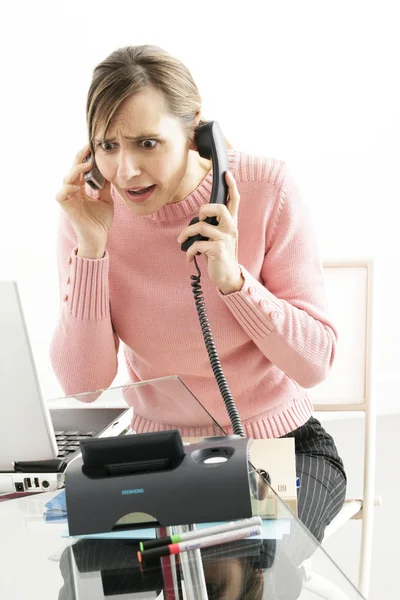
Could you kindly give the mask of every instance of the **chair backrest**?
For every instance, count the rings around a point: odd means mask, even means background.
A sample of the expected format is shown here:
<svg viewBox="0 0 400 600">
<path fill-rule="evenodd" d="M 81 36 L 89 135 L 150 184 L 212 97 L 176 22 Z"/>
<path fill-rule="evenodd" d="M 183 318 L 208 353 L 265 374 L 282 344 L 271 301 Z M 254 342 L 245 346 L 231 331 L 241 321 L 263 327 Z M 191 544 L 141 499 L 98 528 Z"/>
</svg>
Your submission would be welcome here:
<svg viewBox="0 0 400 600">
<path fill-rule="evenodd" d="M 371 383 L 372 337 L 373 260 L 337 261 L 324 261 L 324 269 L 327 306 L 327 312 L 338 330 L 338 341 L 335 360 L 328 378 L 323 382 L 308 391 L 316 412 L 323 411 L 368 411 L 372 403 Z"/>
<path fill-rule="evenodd" d="M 366 598 L 368 593 L 372 551 L 374 511 L 375 500 L 380 505 L 380 498 L 375 498 L 376 406 L 373 378 L 373 310 L 374 264 L 373 260 L 360 260 L 356 261 L 324 261 L 324 270 L 328 313 L 338 330 L 339 337 L 336 357 L 330 373 L 324 382 L 308 391 L 316 412 L 329 411 L 361 411 L 365 414 L 364 425 L 364 464 L 363 493 L 361 501 L 362 510 L 352 518 L 362 518 L 360 563 L 358 587 Z"/>
</svg>

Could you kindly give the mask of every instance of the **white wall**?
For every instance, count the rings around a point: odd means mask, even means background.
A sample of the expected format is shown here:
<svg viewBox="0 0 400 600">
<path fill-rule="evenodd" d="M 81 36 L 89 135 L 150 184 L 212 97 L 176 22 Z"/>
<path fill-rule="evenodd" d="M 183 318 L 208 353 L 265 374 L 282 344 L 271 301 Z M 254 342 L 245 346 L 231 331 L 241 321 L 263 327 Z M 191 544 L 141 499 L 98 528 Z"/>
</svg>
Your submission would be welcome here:
<svg viewBox="0 0 400 600">
<path fill-rule="evenodd" d="M 311 207 L 323 258 L 371 256 L 377 259 L 377 381 L 379 412 L 400 412 L 399 392 L 400 322 L 398 315 L 398 269 L 400 253 L 398 217 L 399 111 L 398 58 L 400 49 L 395 2 L 247 1 L 242 3 L 221 1 L 183 2 L 177 0 L 142 2 L 100 1 L 26 2 L 11 3 L 3 12 L 4 32 L 0 41 L 2 61 L 1 127 L 2 133 L 0 247 L 0 279 L 15 278 L 19 282 L 38 370 L 45 397 L 55 397 L 62 393 L 49 364 L 48 347 L 58 313 L 58 295 L 55 252 L 58 209 L 54 198 L 77 150 L 86 142 L 85 101 L 93 67 L 118 46 L 155 43 L 181 58 L 190 67 L 203 96 L 205 116 L 219 120 L 228 139 L 239 149 L 285 159 L 289 163 L 303 195 Z"/>
</svg>

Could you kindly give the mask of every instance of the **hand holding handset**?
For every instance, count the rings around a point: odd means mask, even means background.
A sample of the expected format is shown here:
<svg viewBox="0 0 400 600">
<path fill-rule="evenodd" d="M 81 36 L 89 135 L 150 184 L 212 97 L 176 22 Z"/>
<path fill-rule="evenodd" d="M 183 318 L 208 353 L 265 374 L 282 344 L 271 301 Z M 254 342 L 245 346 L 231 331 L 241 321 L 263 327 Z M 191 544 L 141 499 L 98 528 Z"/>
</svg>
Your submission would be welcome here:
<svg viewBox="0 0 400 600">
<path fill-rule="evenodd" d="M 104 255 L 108 234 L 112 224 L 114 209 L 109 182 L 105 180 L 98 170 L 90 153 L 90 145 L 88 144 L 77 153 L 71 169 L 64 178 L 63 185 L 56 197 L 58 202 L 67 215 L 76 235 L 78 248 L 78 256 L 89 258 L 100 258 Z M 92 188 L 93 194 L 88 191 L 86 183 Z"/>
<path fill-rule="evenodd" d="M 212 190 L 211 192 L 210 203 L 227 204 L 228 188 L 225 178 L 225 174 L 229 169 L 229 161 L 224 137 L 220 128 L 216 121 L 210 121 L 199 125 L 195 133 L 195 138 L 200 156 L 207 159 L 211 159 L 213 172 Z M 189 238 L 181 245 L 181 249 L 186 252 L 195 241 L 203 241 L 209 239 L 199 234 Z M 217 217 L 207 217 L 204 222 L 214 225 L 218 225 Z M 200 219 L 196 217 L 191 220 L 190 225 L 197 223 Z"/>
</svg>

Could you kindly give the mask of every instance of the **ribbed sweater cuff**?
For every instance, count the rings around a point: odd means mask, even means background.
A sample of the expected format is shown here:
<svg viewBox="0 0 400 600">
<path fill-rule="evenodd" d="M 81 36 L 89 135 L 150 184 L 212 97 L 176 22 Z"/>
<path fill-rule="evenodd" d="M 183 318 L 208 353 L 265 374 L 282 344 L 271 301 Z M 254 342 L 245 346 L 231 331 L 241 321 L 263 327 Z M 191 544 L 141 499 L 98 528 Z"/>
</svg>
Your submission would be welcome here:
<svg viewBox="0 0 400 600">
<path fill-rule="evenodd" d="M 109 300 L 109 285 L 108 281 L 109 263 L 109 257 L 107 251 L 102 259 L 90 259 L 76 256 L 77 248 L 75 248 L 72 253 L 68 261 L 70 270 L 66 285 L 66 291 L 63 299 L 67 304 L 68 310 L 72 315 L 81 320 L 96 321 L 109 317 L 110 313 Z"/>
<path fill-rule="evenodd" d="M 240 291 L 225 295 L 220 292 L 220 296 L 227 305 L 237 320 L 243 328 L 252 339 L 260 339 L 273 332 L 284 317 L 284 311 L 282 303 L 278 298 L 271 293 L 242 266 L 240 265 L 241 271 L 244 281 L 243 287 Z"/>
</svg>

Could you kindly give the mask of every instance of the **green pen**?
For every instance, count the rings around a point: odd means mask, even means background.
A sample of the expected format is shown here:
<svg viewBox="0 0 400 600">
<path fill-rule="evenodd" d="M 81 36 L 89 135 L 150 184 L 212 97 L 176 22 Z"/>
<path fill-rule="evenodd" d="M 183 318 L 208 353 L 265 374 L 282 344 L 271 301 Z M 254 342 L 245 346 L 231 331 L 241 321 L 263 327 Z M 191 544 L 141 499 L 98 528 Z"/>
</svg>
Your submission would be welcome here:
<svg viewBox="0 0 400 600">
<path fill-rule="evenodd" d="M 140 542 L 139 546 L 141 552 L 151 549 L 169 545 L 170 544 L 177 544 L 188 540 L 201 538 L 210 535 L 232 531 L 246 527 L 256 525 L 262 526 L 262 521 L 261 517 L 257 516 L 251 518 L 234 521 L 193 531 L 173 535 L 146 541 Z"/>
</svg>

